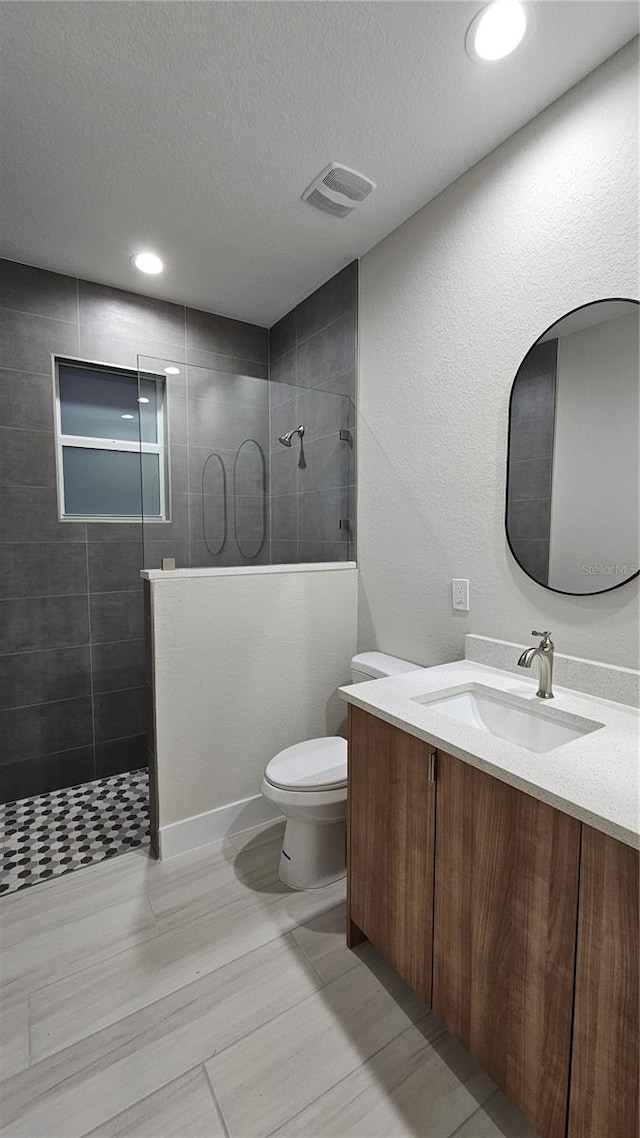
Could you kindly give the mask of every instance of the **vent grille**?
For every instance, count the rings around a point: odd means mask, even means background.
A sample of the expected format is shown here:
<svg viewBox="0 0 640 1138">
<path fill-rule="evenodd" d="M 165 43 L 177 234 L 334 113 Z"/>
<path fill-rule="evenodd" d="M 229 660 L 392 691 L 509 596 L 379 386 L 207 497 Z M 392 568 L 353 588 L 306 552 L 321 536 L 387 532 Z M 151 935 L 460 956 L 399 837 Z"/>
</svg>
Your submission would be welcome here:
<svg viewBox="0 0 640 1138">
<path fill-rule="evenodd" d="M 338 217 L 345 217 L 353 210 L 354 206 L 342 205 L 335 202 L 330 198 L 324 195 L 320 190 L 316 188 L 311 192 L 306 200 L 311 204 L 324 211 Z"/>
<path fill-rule="evenodd" d="M 364 175 L 337 163 L 331 163 L 314 180 L 302 194 L 302 199 L 332 216 L 344 218 L 365 200 L 377 186 Z"/>
<path fill-rule="evenodd" d="M 354 172 L 342 167 L 334 167 L 322 180 L 323 184 L 328 188 L 347 197 L 354 202 L 363 201 L 372 191 L 372 183 Z"/>
</svg>

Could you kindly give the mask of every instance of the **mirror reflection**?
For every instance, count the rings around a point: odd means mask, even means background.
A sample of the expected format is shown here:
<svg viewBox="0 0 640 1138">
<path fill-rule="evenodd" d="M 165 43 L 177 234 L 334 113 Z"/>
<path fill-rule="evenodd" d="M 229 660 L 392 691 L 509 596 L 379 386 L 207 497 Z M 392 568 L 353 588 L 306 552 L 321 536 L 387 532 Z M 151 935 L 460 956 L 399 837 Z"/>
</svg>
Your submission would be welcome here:
<svg viewBox="0 0 640 1138">
<path fill-rule="evenodd" d="M 573 595 L 600 593 L 621 585 L 638 573 L 639 459 L 638 434 L 639 412 L 638 301 L 625 299 L 603 300 L 575 309 L 549 328 L 528 351 L 514 379 L 510 402 L 506 516 L 507 537 L 511 551 L 523 570 L 534 580 L 552 590 Z"/>
</svg>

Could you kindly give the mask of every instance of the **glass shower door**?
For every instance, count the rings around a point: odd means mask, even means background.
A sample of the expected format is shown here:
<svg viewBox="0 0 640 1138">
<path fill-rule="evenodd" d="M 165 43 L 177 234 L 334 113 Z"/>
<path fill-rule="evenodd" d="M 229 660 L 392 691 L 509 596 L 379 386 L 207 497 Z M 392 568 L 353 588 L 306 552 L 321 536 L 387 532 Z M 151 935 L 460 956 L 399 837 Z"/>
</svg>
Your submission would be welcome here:
<svg viewBox="0 0 640 1138">
<path fill-rule="evenodd" d="M 268 451 L 269 427 L 268 380 L 186 364 L 183 360 L 139 356 L 138 365 L 140 397 L 144 398 L 144 384 L 155 383 L 163 401 L 162 444 L 164 511 L 149 486 L 143 486 L 143 517 L 144 563 L 146 568 L 162 568 L 163 559 L 174 558 L 177 567 L 226 566 L 268 563 L 270 559 Z"/>
</svg>

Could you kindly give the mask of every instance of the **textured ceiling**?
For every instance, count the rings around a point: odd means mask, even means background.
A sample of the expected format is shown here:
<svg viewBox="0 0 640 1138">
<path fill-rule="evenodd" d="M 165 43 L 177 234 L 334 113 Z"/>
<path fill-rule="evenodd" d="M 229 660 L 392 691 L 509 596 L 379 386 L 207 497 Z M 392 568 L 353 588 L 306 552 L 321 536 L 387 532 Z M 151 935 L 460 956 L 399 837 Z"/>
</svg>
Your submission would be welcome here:
<svg viewBox="0 0 640 1138">
<path fill-rule="evenodd" d="M 470 62 L 464 51 L 464 30 L 481 4 L 457 0 L 433 2 L 215 2 L 21 2 L 0 4 L 2 96 L 2 226 L 1 255 L 269 325 L 352 258 L 363 254 L 452 181 L 636 34 L 639 10 L 631 0 L 543 0 L 535 5 L 535 29 L 511 58 L 489 66 Z M 378 189 L 360 210 L 343 221 L 325 216 L 299 200 L 308 182 L 332 159 L 357 168 L 378 182 Z M 130 252 L 145 245 L 163 254 L 167 267 L 162 277 L 144 278 L 129 265 Z"/>
</svg>

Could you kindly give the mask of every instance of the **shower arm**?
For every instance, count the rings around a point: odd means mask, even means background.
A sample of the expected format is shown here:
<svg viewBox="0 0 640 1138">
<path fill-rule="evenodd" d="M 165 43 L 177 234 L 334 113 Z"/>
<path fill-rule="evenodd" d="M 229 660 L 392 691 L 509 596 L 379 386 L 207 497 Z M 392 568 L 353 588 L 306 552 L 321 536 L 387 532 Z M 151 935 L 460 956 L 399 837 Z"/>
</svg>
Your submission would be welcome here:
<svg viewBox="0 0 640 1138">
<path fill-rule="evenodd" d="M 291 446 L 292 437 L 297 434 L 301 439 L 304 435 L 304 427 L 301 423 L 298 427 L 278 437 L 278 441 L 283 445 L 289 447 Z"/>
</svg>

